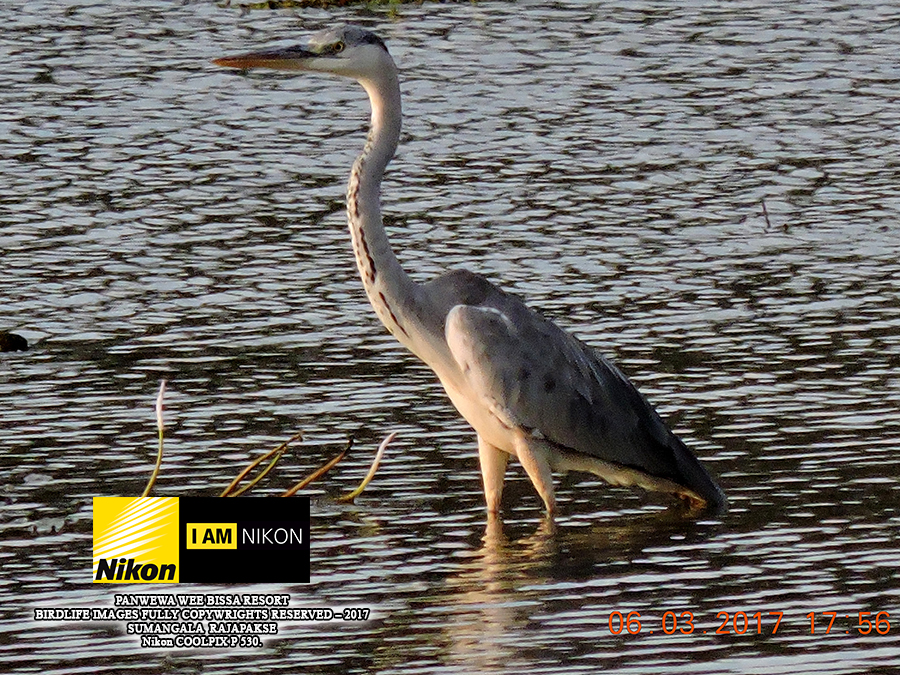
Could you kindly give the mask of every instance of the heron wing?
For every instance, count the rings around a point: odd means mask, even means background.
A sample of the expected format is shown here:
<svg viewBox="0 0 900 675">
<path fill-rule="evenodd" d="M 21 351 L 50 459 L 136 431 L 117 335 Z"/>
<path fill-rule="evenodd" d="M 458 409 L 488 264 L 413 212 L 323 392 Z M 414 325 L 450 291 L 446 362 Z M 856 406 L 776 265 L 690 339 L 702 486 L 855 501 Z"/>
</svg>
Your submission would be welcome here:
<svg viewBox="0 0 900 675">
<path fill-rule="evenodd" d="M 595 457 L 687 486 L 717 504 L 723 499 L 719 489 L 687 447 L 670 431 L 651 405 L 617 367 L 567 332 L 525 306 L 519 299 L 491 286 L 477 304 L 458 304 L 448 312 L 444 333 L 451 351 L 473 391 L 504 425 L 520 427 L 566 449 Z"/>
</svg>

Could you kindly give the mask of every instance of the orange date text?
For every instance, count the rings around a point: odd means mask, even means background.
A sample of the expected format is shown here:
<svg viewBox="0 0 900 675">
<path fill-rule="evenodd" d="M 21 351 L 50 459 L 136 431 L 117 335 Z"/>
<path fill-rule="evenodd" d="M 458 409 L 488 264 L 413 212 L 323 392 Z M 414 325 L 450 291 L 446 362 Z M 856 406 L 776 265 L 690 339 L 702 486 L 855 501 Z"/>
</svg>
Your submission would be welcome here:
<svg viewBox="0 0 900 675">
<path fill-rule="evenodd" d="M 714 626 L 698 627 L 694 612 L 669 610 L 658 616 L 642 616 L 640 612 L 634 611 L 629 612 L 613 611 L 607 616 L 607 625 L 610 633 L 615 635 L 628 634 L 632 635 L 661 632 L 667 635 L 678 634 L 753 635 L 775 635 L 783 626 L 784 612 L 779 611 L 733 612 L 721 611 L 716 613 Z M 861 611 L 854 615 L 829 611 L 819 613 L 811 612 L 806 615 L 810 634 L 827 634 L 831 632 L 886 635 L 891 631 L 890 615 L 887 611 L 873 612 Z"/>
</svg>

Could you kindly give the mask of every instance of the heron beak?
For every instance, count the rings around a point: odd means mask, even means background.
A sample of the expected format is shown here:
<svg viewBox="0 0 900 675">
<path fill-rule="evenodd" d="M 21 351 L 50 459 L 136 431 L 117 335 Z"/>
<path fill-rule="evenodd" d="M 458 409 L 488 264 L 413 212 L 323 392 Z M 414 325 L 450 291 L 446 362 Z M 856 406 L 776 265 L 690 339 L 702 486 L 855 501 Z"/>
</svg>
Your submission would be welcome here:
<svg viewBox="0 0 900 675">
<path fill-rule="evenodd" d="M 240 55 L 217 58 L 212 61 L 215 65 L 230 68 L 245 69 L 256 68 L 267 68 L 281 70 L 305 70 L 305 64 L 311 59 L 320 56 L 304 47 L 296 46 L 248 53 Z"/>
</svg>

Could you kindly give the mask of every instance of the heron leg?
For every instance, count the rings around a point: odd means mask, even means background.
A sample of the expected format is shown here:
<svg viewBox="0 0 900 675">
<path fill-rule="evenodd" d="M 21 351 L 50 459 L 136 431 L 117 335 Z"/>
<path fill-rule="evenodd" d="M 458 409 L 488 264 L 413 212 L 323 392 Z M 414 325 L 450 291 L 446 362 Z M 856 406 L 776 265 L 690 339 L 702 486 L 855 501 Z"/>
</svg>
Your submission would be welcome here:
<svg viewBox="0 0 900 675">
<path fill-rule="evenodd" d="M 514 445 L 517 456 L 538 493 L 544 502 L 549 516 L 553 515 L 556 510 L 555 494 L 552 475 L 550 451 L 540 441 L 530 438 L 522 430 L 515 430 L 513 437 Z"/>
<path fill-rule="evenodd" d="M 506 467 L 509 459 L 509 454 L 488 443 L 479 435 L 478 442 L 479 456 L 487 508 L 488 512 L 494 514 L 499 513 Z"/>
</svg>

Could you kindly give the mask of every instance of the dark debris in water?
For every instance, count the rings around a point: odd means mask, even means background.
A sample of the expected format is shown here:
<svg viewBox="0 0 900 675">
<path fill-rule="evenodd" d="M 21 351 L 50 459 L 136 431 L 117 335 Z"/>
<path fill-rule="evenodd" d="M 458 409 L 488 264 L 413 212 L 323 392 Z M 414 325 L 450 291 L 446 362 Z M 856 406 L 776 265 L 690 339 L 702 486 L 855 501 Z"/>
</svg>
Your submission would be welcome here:
<svg viewBox="0 0 900 675">
<path fill-rule="evenodd" d="M 20 335 L 6 331 L 0 331 L 0 352 L 24 351 L 27 350 L 28 346 L 27 340 Z"/>
</svg>

